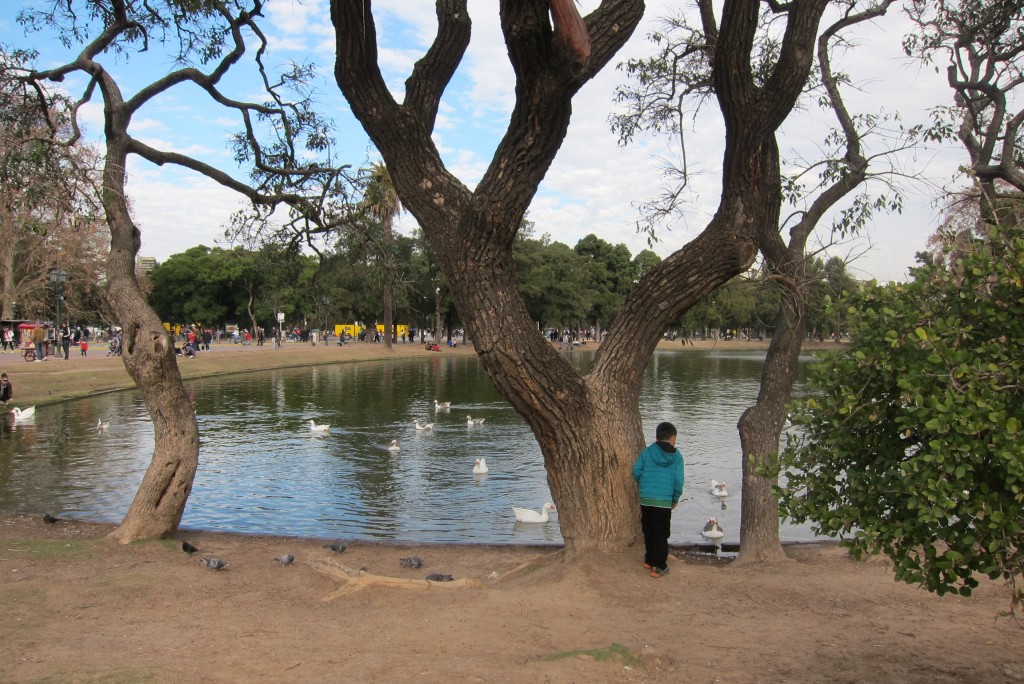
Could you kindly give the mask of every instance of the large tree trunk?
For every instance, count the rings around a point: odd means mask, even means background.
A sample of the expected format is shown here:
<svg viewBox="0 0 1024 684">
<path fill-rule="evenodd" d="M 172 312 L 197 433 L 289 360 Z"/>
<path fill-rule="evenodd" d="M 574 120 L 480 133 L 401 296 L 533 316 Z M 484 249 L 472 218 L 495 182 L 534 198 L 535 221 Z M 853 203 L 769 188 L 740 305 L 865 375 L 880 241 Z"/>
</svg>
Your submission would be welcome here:
<svg viewBox="0 0 1024 684">
<path fill-rule="evenodd" d="M 108 301 L 122 328 L 122 360 L 142 396 L 154 425 L 154 451 L 152 459 L 125 518 L 109 536 L 124 544 L 143 538 L 170 536 L 177 530 L 191 489 L 198 462 L 199 436 L 194 412 L 185 391 L 175 357 L 172 338 L 148 304 L 135 278 L 135 261 L 140 245 L 140 234 L 130 217 L 125 194 L 126 134 L 128 121 L 119 116 L 122 101 L 115 85 L 109 77 L 101 80 L 106 106 L 107 153 L 103 173 L 103 203 L 111 235 L 111 249 L 107 265 Z"/>
<path fill-rule="evenodd" d="M 486 173 L 472 192 L 447 170 L 430 138 L 441 96 L 468 44 L 470 24 L 465 0 L 437 0 L 438 36 L 407 82 L 404 103 L 395 103 L 376 64 L 376 35 L 370 4 L 365 0 L 331 0 L 332 19 L 337 31 L 336 81 L 384 158 L 403 205 L 415 216 L 438 257 L 467 333 L 497 389 L 527 421 L 540 444 L 567 552 L 620 551 L 639 539 L 639 507 L 630 468 L 644 442 L 638 404 L 644 369 L 663 332 L 690 307 L 753 263 L 765 224 L 777 227 L 780 198 L 775 130 L 789 112 L 808 75 L 817 22 L 827 0 L 801 3 L 779 59 L 784 73 L 762 92 L 755 92 L 750 77 L 750 44 L 758 21 L 758 3 L 733 3 L 719 39 L 720 100 L 728 129 L 722 199 L 718 212 L 700 236 L 650 271 L 628 296 L 584 376 L 538 334 L 519 292 L 511 248 L 527 208 L 568 130 L 573 94 L 608 62 L 635 29 L 645 6 L 641 0 L 606 0 L 585 21 L 593 50 L 583 65 L 551 31 L 548 0 L 500 0 L 501 25 L 517 80 L 516 101 L 508 129 Z"/>
<path fill-rule="evenodd" d="M 737 562 L 774 561 L 785 559 L 780 540 L 778 499 L 773 490 L 778 481 L 777 475 L 767 476 L 758 471 L 763 467 L 774 473 L 771 462 L 778 453 L 780 436 L 786 419 L 786 408 L 797 373 L 805 326 L 806 308 L 800 293 L 788 288 L 783 291 L 780 315 L 765 360 L 757 402 L 744 412 L 738 424 L 742 447 L 742 475 L 741 546 Z"/>
</svg>

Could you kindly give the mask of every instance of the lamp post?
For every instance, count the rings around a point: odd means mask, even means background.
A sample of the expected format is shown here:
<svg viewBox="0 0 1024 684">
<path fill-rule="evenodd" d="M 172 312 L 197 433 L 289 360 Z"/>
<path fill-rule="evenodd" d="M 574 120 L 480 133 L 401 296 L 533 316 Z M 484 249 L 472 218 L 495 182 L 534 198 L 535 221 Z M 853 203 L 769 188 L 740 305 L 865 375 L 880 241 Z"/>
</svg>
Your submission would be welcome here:
<svg viewBox="0 0 1024 684">
<path fill-rule="evenodd" d="M 54 332 L 54 344 L 56 347 L 59 343 L 57 338 L 57 334 L 61 321 L 61 303 L 64 293 L 64 286 L 67 280 L 67 273 L 54 268 L 49 271 L 50 282 L 54 284 L 55 290 L 56 312 L 56 326 Z"/>
</svg>

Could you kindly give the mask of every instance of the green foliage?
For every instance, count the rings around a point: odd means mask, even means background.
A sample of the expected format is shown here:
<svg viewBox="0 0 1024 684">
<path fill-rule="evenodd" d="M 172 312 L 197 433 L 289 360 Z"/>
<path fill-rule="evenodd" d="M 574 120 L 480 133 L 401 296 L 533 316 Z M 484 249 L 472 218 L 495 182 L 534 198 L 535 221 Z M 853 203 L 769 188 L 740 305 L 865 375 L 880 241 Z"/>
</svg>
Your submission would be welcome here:
<svg viewBox="0 0 1024 684">
<path fill-rule="evenodd" d="M 948 269 L 932 263 L 915 270 L 913 282 L 869 287 L 834 305 L 849 313 L 853 344 L 848 350 L 833 354 L 812 369 L 811 382 L 818 394 L 793 406 L 792 421 L 803 428 L 802 439 L 793 437 L 781 460 L 787 488 L 780 489 L 782 514 L 798 522 L 812 521 L 818 533 L 842 538 L 855 554 L 884 553 L 893 561 L 897 578 L 941 594 L 954 591 L 967 596 L 978 583 L 976 573 L 1017 583 L 1023 574 L 1021 545 L 1024 540 L 1024 465 L 1019 433 L 1024 425 L 1022 373 L 1024 366 L 1024 236 L 1020 227 L 992 229 Z"/>
</svg>

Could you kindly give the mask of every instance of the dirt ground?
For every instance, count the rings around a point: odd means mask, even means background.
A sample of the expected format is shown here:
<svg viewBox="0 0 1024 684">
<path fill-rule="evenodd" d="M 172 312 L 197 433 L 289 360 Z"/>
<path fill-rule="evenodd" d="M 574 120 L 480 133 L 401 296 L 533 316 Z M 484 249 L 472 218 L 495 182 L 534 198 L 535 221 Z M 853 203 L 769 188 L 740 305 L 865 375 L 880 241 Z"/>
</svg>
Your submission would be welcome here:
<svg viewBox="0 0 1024 684">
<path fill-rule="evenodd" d="M 999 613 L 1008 607 L 1009 593 L 1001 582 L 984 582 L 972 598 L 940 597 L 895 582 L 883 561 L 854 562 L 834 544 L 789 546 L 790 562 L 760 567 L 735 567 L 707 556 L 671 558 L 669 575 L 653 580 L 641 569 L 641 553 L 593 557 L 569 565 L 543 548 L 448 546 L 409 547 L 354 543 L 341 555 L 322 547 L 326 540 L 241 536 L 186 530 L 178 534 L 201 550 L 189 557 L 176 539 L 121 546 L 103 538 L 108 526 L 0 515 L 0 682 L 771 682 L 1024 682 L 1024 629 Z M 433 571 L 455 576 L 453 584 L 366 585 L 336 580 L 318 570 L 325 561 L 378 576 L 420 580 Z M 419 555 L 426 565 L 417 571 L 400 566 L 400 557 Z M 229 562 L 225 570 L 209 570 L 199 559 L 214 556 Z M 272 559 L 294 553 L 294 563 L 284 567 Z"/>
</svg>

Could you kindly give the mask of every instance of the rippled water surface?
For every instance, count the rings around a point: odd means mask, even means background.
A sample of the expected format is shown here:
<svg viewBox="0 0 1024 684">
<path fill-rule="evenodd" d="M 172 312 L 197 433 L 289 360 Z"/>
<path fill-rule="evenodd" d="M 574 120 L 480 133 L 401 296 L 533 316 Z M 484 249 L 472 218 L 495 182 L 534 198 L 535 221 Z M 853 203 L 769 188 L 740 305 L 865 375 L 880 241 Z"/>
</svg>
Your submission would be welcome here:
<svg viewBox="0 0 1024 684">
<path fill-rule="evenodd" d="M 201 436 L 200 465 L 181 526 L 235 532 L 371 540 L 505 544 L 560 544 L 556 512 L 548 524 L 516 524 L 511 506 L 538 508 L 551 499 L 539 447 L 522 418 L 497 394 L 476 358 L 439 356 L 423 360 L 401 360 L 270 371 L 192 381 L 187 385 L 196 407 Z M 5 420 L 0 437 L 0 510 L 40 514 L 45 511 L 104 522 L 117 522 L 124 516 L 151 457 L 153 433 L 147 412 L 137 392 L 119 392 L 38 408 L 34 420 L 15 426 Z M 729 543 L 739 541 L 740 445 L 736 427 L 740 414 L 756 399 L 763 354 L 720 351 L 658 351 L 648 366 L 641 399 L 645 434 L 652 436 L 656 423 L 669 419 L 680 429 L 678 444 L 686 458 L 686 490 L 673 518 L 673 544 L 701 541 L 699 532 L 708 516 L 719 518 Z M 725 507 L 708 493 L 711 479 L 727 481 L 730 493 Z M 784 525 L 783 540 L 811 540 L 809 529 Z M 481 477 L 471 474 L 475 458 L 485 458 L 491 472 Z M 312 434 L 309 420 L 331 425 L 327 434 Z M 453 403 L 449 412 L 434 413 L 434 399 Z M 417 431 L 414 420 L 436 424 L 432 431 Z M 400 451 L 392 454 L 386 448 L 390 439 L 399 439 Z M 468 427 L 467 416 L 486 419 L 482 426 Z M 111 422 L 106 433 L 96 428 L 99 419 Z"/>
</svg>

